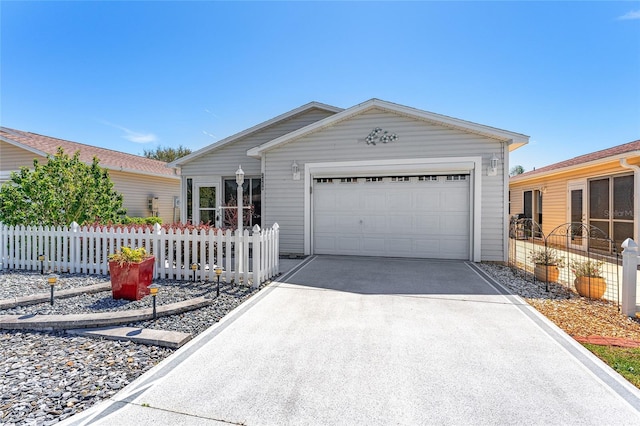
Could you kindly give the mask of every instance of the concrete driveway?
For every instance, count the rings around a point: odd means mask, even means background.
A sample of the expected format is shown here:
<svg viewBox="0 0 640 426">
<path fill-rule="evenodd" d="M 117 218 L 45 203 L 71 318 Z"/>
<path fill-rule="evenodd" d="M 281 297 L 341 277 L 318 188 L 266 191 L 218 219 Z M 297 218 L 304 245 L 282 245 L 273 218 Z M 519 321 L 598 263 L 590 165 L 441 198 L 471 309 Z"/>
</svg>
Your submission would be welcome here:
<svg viewBox="0 0 640 426">
<path fill-rule="evenodd" d="M 519 299 L 480 275 L 474 265 L 455 261 L 337 257 L 323 256 L 307 260 L 298 270 L 286 275 L 166 360 L 124 389 L 114 400 L 69 419 L 71 424 L 172 424 L 315 425 L 518 424 L 632 424 L 640 422 L 640 393 L 633 387 Z"/>
</svg>

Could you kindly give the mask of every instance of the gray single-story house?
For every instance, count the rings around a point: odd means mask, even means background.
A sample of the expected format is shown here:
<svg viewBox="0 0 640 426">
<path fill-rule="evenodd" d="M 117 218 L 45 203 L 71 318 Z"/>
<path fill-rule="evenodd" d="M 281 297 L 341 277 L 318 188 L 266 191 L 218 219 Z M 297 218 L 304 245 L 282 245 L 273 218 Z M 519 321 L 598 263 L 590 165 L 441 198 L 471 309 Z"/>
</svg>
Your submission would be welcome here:
<svg viewBox="0 0 640 426">
<path fill-rule="evenodd" d="M 168 164 L 181 170 L 181 216 L 195 223 L 208 222 L 221 226 L 233 226 L 225 218 L 225 206 L 234 205 L 237 186 L 234 175 L 240 165 L 245 174 L 244 203 L 252 207 L 245 219 L 246 226 L 279 224 L 281 254 L 324 254 L 505 261 L 507 253 L 509 152 L 528 143 L 528 136 L 376 99 L 372 99 L 347 109 L 342 109 L 316 102 L 312 102 L 208 146 Z"/>
</svg>

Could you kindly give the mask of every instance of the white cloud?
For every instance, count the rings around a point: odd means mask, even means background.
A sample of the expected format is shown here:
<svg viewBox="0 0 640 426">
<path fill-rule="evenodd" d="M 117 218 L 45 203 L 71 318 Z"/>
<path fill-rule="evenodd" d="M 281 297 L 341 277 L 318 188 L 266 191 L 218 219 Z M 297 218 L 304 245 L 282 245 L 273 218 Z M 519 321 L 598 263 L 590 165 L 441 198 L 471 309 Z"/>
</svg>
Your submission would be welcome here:
<svg viewBox="0 0 640 426">
<path fill-rule="evenodd" d="M 640 10 L 636 10 L 634 11 L 630 11 L 623 15 L 618 17 L 619 20 L 631 20 L 640 19 Z"/>
<path fill-rule="evenodd" d="M 142 133 L 134 131 L 122 126 L 105 121 L 103 123 L 115 128 L 122 130 L 124 133 L 123 138 L 135 143 L 145 144 L 157 141 L 156 135 L 152 133 Z"/>
</svg>

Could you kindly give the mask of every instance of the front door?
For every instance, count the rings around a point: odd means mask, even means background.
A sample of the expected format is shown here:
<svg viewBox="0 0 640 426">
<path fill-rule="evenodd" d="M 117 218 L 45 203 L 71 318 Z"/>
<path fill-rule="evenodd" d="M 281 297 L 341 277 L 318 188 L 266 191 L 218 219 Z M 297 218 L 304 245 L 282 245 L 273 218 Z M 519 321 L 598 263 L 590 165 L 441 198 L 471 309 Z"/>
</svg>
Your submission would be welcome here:
<svg viewBox="0 0 640 426">
<path fill-rule="evenodd" d="M 198 224 L 199 223 L 208 224 L 212 226 L 219 226 L 218 202 L 218 186 L 209 184 L 197 184 L 194 193 L 194 206 L 196 207 L 194 213 L 194 223 Z"/>
<path fill-rule="evenodd" d="M 571 222 L 571 226 L 569 240 L 569 247 L 581 250 L 586 250 L 588 239 L 586 234 L 587 230 L 585 226 L 586 224 L 586 182 L 577 182 L 568 184 L 568 222 Z"/>
</svg>

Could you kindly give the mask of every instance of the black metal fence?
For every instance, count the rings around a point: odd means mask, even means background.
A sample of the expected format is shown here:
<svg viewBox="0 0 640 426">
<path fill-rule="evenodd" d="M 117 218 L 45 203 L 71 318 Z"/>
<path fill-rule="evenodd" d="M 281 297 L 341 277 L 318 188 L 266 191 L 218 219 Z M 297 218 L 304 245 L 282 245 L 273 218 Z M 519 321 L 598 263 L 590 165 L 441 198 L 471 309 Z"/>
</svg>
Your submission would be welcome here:
<svg viewBox="0 0 640 426">
<path fill-rule="evenodd" d="M 510 223 L 508 265 L 521 277 L 537 285 L 543 286 L 545 290 L 562 293 L 569 297 L 572 293 L 595 299 L 605 299 L 620 305 L 621 258 L 613 241 L 598 228 L 580 223 L 565 223 L 555 228 L 547 234 L 543 233 L 541 226 L 531 219 L 513 219 Z"/>
</svg>

